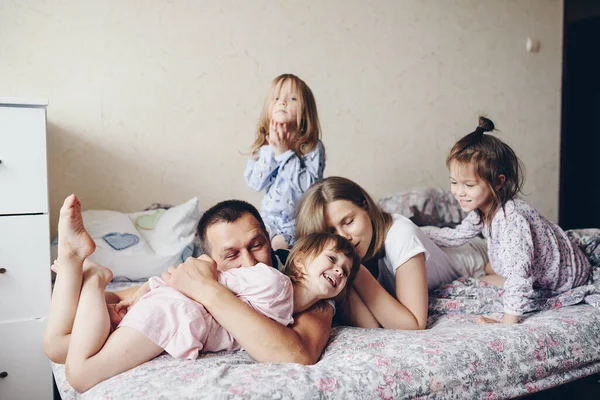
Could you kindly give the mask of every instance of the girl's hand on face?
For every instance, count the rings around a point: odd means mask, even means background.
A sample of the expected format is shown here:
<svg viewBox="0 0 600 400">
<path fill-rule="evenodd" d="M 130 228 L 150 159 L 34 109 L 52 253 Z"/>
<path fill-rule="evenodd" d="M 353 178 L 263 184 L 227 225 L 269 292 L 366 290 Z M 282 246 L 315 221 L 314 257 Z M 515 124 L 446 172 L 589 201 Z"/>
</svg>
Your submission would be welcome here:
<svg viewBox="0 0 600 400">
<path fill-rule="evenodd" d="M 276 155 L 282 154 L 291 149 L 295 149 L 296 134 L 291 124 L 285 123 L 278 123 L 271 119 L 269 132 L 266 137 L 267 143 L 273 148 Z"/>
</svg>

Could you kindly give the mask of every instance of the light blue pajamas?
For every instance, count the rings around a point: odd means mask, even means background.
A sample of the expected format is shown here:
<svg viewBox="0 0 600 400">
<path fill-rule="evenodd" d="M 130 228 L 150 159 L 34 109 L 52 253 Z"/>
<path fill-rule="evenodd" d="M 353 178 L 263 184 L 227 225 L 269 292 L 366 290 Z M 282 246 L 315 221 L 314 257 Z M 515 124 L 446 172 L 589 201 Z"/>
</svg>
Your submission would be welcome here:
<svg viewBox="0 0 600 400">
<path fill-rule="evenodd" d="M 292 150 L 276 156 L 271 146 L 267 145 L 260 147 L 258 154 L 258 159 L 250 158 L 245 171 L 245 179 L 249 186 L 256 191 L 266 191 L 265 196 L 261 204 L 261 214 L 266 225 L 269 230 L 271 238 L 278 234 L 282 235 L 290 246 L 295 242 L 295 211 L 296 205 L 303 193 L 314 183 L 322 179 L 325 166 L 325 152 L 323 144 L 320 140 L 314 150 L 303 156 L 299 156 Z"/>
</svg>

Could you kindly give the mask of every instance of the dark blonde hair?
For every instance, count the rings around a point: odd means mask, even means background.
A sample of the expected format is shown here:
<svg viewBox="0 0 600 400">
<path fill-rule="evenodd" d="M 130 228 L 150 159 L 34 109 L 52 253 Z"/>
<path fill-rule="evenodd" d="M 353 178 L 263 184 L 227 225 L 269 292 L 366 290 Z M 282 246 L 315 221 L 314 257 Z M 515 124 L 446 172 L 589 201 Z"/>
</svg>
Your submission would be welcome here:
<svg viewBox="0 0 600 400">
<path fill-rule="evenodd" d="M 490 119 L 480 116 L 478 126 L 474 131 L 460 139 L 453 147 L 447 157 L 446 164 L 449 169 L 452 162 L 463 164 L 473 164 L 478 177 L 484 181 L 490 189 L 492 194 L 490 211 L 485 215 L 478 208 L 477 212 L 483 222 L 491 228 L 491 221 L 498 210 L 504 207 L 507 201 L 513 199 L 521 190 L 524 180 L 524 166 L 513 150 L 505 143 L 496 137 L 485 133 L 495 130 L 495 125 Z M 504 183 L 500 178 L 500 174 L 505 176 Z"/>
<path fill-rule="evenodd" d="M 345 300 L 348 286 L 351 286 L 360 267 L 361 261 L 356 252 L 353 245 L 343 237 L 336 234 L 328 233 L 313 233 L 298 239 L 289 254 L 286 262 L 285 273 L 290 278 L 293 283 L 301 284 L 304 274 L 299 262 L 305 262 L 316 257 L 320 254 L 327 248 L 331 247 L 335 252 L 340 252 L 350 259 L 352 263 L 345 287 L 334 300 L 339 303 Z"/>
<path fill-rule="evenodd" d="M 295 152 L 299 155 L 304 155 L 315 149 L 321 136 L 321 132 L 315 99 L 311 90 L 305 82 L 296 76 L 291 74 L 283 74 L 273 79 L 269 92 L 262 109 L 256 129 L 254 143 L 252 144 L 250 154 L 256 157 L 259 149 L 263 146 L 267 144 L 267 136 L 269 132 L 271 117 L 272 104 L 283 86 L 287 81 L 291 82 L 293 88 L 297 91 L 298 97 L 297 138 Z"/>
<path fill-rule="evenodd" d="M 346 200 L 365 210 L 369 216 L 373 227 L 373 238 L 362 262 L 368 261 L 381 253 L 384 247 L 386 234 L 393 222 L 392 215 L 381 210 L 365 190 L 357 184 L 347 178 L 332 176 L 312 185 L 301 198 L 297 208 L 296 215 L 297 229 L 296 234 L 298 238 L 314 232 L 329 232 L 325 219 L 325 208 L 328 204 L 338 200 Z"/>
</svg>

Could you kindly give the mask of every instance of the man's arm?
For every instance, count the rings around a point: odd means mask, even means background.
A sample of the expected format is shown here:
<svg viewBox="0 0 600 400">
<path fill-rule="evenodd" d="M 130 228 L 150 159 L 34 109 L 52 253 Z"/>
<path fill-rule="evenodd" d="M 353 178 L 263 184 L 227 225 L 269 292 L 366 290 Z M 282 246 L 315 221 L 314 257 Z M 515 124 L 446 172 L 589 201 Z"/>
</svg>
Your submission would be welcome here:
<svg viewBox="0 0 600 400">
<path fill-rule="evenodd" d="M 272 320 L 257 312 L 239 299 L 225 287 L 216 282 L 210 289 L 201 289 L 205 292 L 200 301 L 216 320 L 222 326 L 235 337 L 244 349 L 255 359 L 260 362 L 291 362 L 309 365 L 317 362 L 328 341 L 333 315 L 333 309 L 327 305 L 315 305 L 310 309 L 296 316 L 294 324 L 289 327 L 284 326 Z M 196 302 L 195 296 L 191 296 Z"/>
<path fill-rule="evenodd" d="M 255 311 L 216 280 L 216 269 L 214 263 L 196 259 L 190 257 L 177 268 L 170 268 L 168 272 L 162 274 L 162 279 L 168 284 L 194 300 L 204 305 L 218 323 L 231 333 L 251 356 L 259 362 L 291 362 L 303 364 L 313 364 L 317 362 L 328 341 L 333 315 L 332 307 L 315 305 L 310 309 L 296 316 L 294 324 L 290 327 L 284 326 Z"/>
</svg>

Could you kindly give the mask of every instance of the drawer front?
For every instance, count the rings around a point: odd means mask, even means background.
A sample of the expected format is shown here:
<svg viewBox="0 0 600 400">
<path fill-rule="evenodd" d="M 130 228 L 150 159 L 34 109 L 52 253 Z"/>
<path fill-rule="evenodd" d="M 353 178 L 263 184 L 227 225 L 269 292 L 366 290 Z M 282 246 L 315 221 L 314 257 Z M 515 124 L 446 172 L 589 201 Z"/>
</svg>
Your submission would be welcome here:
<svg viewBox="0 0 600 400">
<path fill-rule="evenodd" d="M 46 320 L 31 320 L 8 323 L 0 323 L 0 373 L 5 372 L 6 376 L 0 379 L 0 400 L 30 400 L 44 399 L 51 400 L 53 396 L 51 365 L 43 351 L 43 334 Z"/>
<path fill-rule="evenodd" d="M 0 322 L 19 319 L 27 319 L 43 317 L 47 315 L 50 298 L 50 254 L 49 219 L 47 215 L 19 216 L 0 216 L 0 273 L 0 297 Z"/>
<path fill-rule="evenodd" d="M 0 107 L 0 214 L 48 213 L 46 134 L 46 119 L 45 108 Z"/>
</svg>

